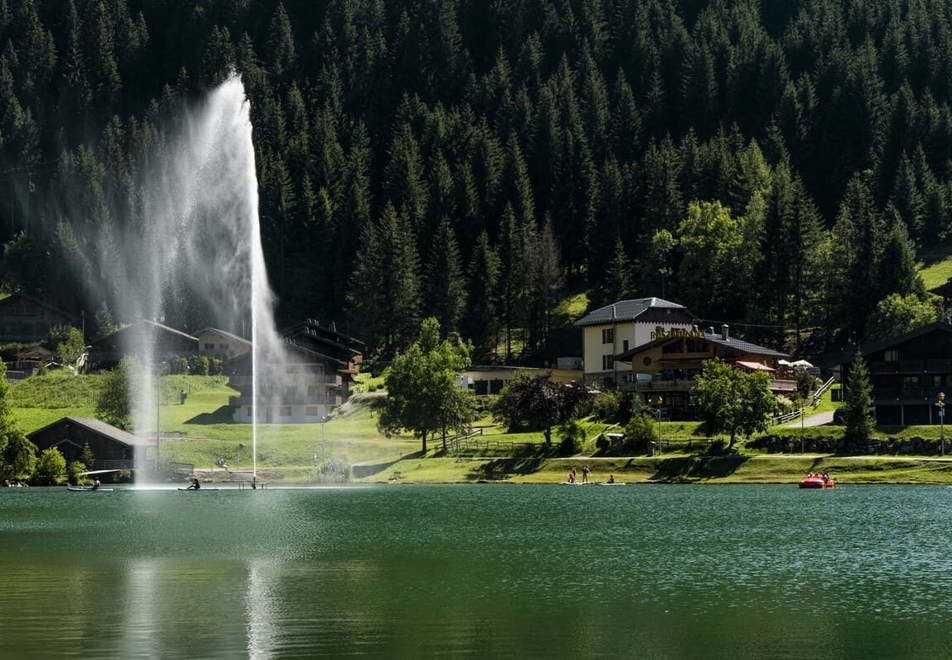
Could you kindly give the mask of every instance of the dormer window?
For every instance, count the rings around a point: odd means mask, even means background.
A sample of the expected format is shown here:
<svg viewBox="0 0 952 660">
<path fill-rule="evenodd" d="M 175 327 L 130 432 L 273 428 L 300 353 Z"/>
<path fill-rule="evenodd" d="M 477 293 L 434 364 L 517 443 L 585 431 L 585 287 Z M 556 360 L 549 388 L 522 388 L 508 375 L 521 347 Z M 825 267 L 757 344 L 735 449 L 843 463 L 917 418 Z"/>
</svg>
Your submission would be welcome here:
<svg viewBox="0 0 952 660">
<path fill-rule="evenodd" d="M 898 350 L 893 349 L 885 351 L 884 360 L 888 362 L 894 362 L 899 361 Z"/>
</svg>

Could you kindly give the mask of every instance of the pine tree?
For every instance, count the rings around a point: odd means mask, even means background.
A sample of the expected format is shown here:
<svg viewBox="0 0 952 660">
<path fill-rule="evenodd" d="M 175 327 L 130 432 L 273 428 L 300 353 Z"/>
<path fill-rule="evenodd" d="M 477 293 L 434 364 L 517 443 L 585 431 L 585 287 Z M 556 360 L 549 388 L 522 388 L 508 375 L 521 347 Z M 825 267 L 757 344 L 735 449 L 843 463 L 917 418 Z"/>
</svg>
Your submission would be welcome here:
<svg viewBox="0 0 952 660">
<path fill-rule="evenodd" d="M 496 305 L 497 284 L 499 273 L 499 261 L 489 241 L 487 234 L 484 230 L 479 234 L 473 251 L 468 273 L 468 298 L 462 322 L 463 335 L 473 342 L 475 358 L 485 360 L 494 356 L 498 342 L 499 326 L 498 320 L 499 316 Z"/>
<path fill-rule="evenodd" d="M 631 274 L 632 268 L 620 238 L 616 237 L 614 253 L 607 268 L 599 297 L 602 303 L 607 304 L 611 302 L 630 298 L 633 293 L 632 278 Z"/>
<path fill-rule="evenodd" d="M 270 65 L 274 73 L 279 77 L 284 75 L 294 66 L 296 59 L 296 51 L 291 22 L 283 2 L 279 2 L 272 17 L 270 25 L 267 45 Z"/>
<path fill-rule="evenodd" d="M 511 205 L 507 205 L 501 219 L 498 251 L 499 261 L 499 277 L 497 281 L 496 305 L 501 327 L 505 330 L 506 340 L 505 363 L 509 363 L 512 357 L 512 339 L 513 329 L 524 320 L 524 304 L 527 283 L 526 242 L 526 234 L 524 228 L 518 223 Z"/>
<path fill-rule="evenodd" d="M 443 331 L 448 335 L 459 330 L 459 322 L 466 305 L 466 293 L 464 277 L 462 272 L 459 250 L 454 231 L 448 220 L 444 218 L 439 224 L 434 233 L 427 263 L 426 298 L 428 312 L 437 318 Z"/>
<path fill-rule="evenodd" d="M 527 320 L 528 344 L 535 351 L 542 350 L 550 331 L 551 315 L 557 301 L 557 294 L 563 283 L 563 275 L 559 248 L 553 232 L 551 221 L 547 218 L 545 223 L 538 232 L 532 232 L 528 238 L 528 252 L 529 282 L 526 293 L 527 303 Z"/>
<path fill-rule="evenodd" d="M 844 440 L 848 446 L 863 446 L 868 441 L 875 426 L 872 390 L 865 361 L 861 353 L 857 352 L 850 366 L 845 397 L 845 423 Z"/>
</svg>

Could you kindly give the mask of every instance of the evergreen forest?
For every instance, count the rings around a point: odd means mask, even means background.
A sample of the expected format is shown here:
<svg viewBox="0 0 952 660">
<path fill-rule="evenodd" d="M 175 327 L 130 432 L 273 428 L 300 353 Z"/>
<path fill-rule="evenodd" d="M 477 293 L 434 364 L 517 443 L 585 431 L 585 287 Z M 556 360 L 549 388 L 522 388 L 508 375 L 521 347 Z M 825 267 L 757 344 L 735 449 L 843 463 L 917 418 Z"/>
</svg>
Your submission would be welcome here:
<svg viewBox="0 0 952 660">
<path fill-rule="evenodd" d="M 579 335 L 556 312 L 560 300 L 585 292 L 590 309 L 625 297 L 660 296 L 684 304 L 707 323 L 731 322 L 747 338 L 800 352 L 836 349 L 867 338 L 902 315 L 929 318 L 932 305 L 916 272 L 916 259 L 952 238 L 952 0 L 505 0 L 0 0 L 0 232 L 3 284 L 106 322 L 115 292 L 80 289 L 68 275 L 91 229 L 134 221 L 135 174 L 182 110 L 235 70 L 241 75 L 251 103 L 266 257 L 283 324 L 309 317 L 344 328 L 385 358 L 410 343 L 425 315 L 474 343 L 474 360 L 546 360 L 565 353 L 565 337 Z"/>
</svg>

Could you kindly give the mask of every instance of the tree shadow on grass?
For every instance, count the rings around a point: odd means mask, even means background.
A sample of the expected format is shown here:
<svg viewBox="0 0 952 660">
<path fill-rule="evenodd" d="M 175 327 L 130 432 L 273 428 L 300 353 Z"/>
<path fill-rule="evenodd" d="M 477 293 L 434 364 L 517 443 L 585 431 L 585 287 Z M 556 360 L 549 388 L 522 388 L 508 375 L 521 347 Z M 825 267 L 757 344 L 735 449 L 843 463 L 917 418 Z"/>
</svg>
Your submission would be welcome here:
<svg viewBox="0 0 952 660">
<path fill-rule="evenodd" d="M 185 424 L 207 425 L 212 424 L 224 424 L 233 423 L 232 415 L 233 411 L 228 405 L 220 407 L 214 411 L 201 413 L 185 421 Z"/>
<path fill-rule="evenodd" d="M 665 482 L 686 482 L 725 477 L 731 475 L 745 463 L 751 457 L 738 454 L 725 454 L 727 455 L 707 456 L 700 457 L 696 456 L 663 459 L 658 462 L 656 471 L 650 480 Z"/>
<path fill-rule="evenodd" d="M 421 450 L 403 455 L 393 460 L 381 463 L 366 465 L 353 465 L 351 468 L 353 478 L 362 478 L 381 473 L 401 461 L 420 458 L 426 456 Z"/>
<path fill-rule="evenodd" d="M 501 458 L 488 461 L 477 465 L 467 474 L 467 478 L 474 480 L 501 480 L 513 475 L 524 475 L 534 473 L 540 469 L 545 457 L 537 456 L 511 458 Z"/>
</svg>

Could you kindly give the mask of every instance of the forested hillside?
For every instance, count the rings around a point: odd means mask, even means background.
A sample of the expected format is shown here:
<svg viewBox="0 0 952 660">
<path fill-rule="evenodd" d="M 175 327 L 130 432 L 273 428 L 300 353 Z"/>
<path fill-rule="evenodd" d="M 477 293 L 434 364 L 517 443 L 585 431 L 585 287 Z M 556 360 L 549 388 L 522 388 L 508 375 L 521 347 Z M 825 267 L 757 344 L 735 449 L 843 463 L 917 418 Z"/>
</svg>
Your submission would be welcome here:
<svg viewBox="0 0 952 660">
<path fill-rule="evenodd" d="M 779 345 L 817 349 L 864 338 L 904 314 L 932 314 L 914 270 L 915 250 L 949 239 L 952 193 L 952 0 L 792 0 L 736 1 L 586 0 L 488 2 L 472 0 L 0 0 L 0 220 L 5 284 L 93 314 L 108 309 L 114 292 L 75 289 L 67 274 L 90 229 L 137 221 L 135 175 L 145 159 L 154 158 L 177 113 L 235 68 L 242 76 L 252 105 L 266 254 L 283 321 L 309 316 L 342 324 L 385 354 L 405 344 L 422 314 L 432 314 L 473 341 L 480 358 L 488 357 L 508 328 L 526 328 L 525 355 L 545 355 L 554 306 L 564 291 L 588 289 L 593 305 L 636 295 L 663 295 L 686 305 L 703 319 L 748 323 L 746 335 Z"/>
</svg>

